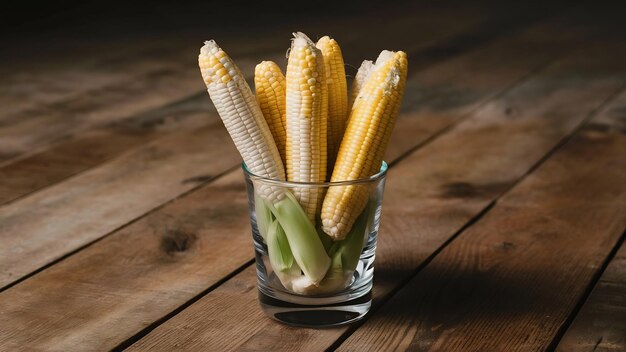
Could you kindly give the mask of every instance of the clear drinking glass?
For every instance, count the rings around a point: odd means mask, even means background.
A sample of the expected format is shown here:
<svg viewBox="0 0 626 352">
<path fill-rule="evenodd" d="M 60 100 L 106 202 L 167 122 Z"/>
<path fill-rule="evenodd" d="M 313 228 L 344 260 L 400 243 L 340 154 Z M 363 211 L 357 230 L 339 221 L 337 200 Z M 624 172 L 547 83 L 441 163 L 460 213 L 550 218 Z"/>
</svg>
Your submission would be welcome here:
<svg viewBox="0 0 626 352">
<path fill-rule="evenodd" d="M 292 325 L 310 327 L 326 327 L 351 323 L 363 317 L 370 308 L 377 234 L 379 227 L 387 165 L 383 161 L 380 171 L 369 178 L 350 181 L 315 183 L 288 182 L 261 177 L 253 174 L 242 164 L 249 197 L 250 217 L 255 251 L 260 305 L 266 314 L 279 321 Z M 353 203 L 347 206 L 359 214 L 345 239 L 336 242 L 322 231 L 321 211 L 317 209 L 314 222 L 307 217 L 296 196 L 315 195 L 321 200 L 330 188 L 361 195 L 353 198 Z"/>
</svg>

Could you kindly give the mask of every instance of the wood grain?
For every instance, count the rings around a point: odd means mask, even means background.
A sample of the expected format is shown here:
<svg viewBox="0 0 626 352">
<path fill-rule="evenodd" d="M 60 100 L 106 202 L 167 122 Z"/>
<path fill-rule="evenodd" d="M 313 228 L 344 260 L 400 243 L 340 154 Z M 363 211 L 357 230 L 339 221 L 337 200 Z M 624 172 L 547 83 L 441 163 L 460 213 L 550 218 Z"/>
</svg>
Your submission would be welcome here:
<svg viewBox="0 0 626 352">
<path fill-rule="evenodd" d="M 0 238 L 3 244 L 0 248 L 0 285 L 4 286 L 55 259 L 122 226 L 145 213 L 220 174 L 234 164 L 240 158 L 224 128 L 217 122 L 212 125 L 187 134 L 178 134 L 145 146 L 111 162 L 74 178 L 70 182 L 62 183 L 26 198 L 8 207 L 0 208 Z"/>
<path fill-rule="evenodd" d="M 101 164 L 150 141 L 168 134 L 194 130 L 217 120 L 217 116 L 206 94 L 202 93 L 189 99 L 135 116 L 131 119 L 107 125 L 102 128 L 82 133 L 42 151 L 0 167 L 0 204 L 4 204 L 61 181 Z"/>
<path fill-rule="evenodd" d="M 252 255 L 247 215 L 247 200 L 239 171 L 235 171 L 157 211 L 95 244 L 0 294 L 0 304 L 12 326 L 1 326 L 6 333 L 0 344 L 65 349 L 78 349 L 95 345 L 112 347 L 135 334 L 154 320 L 172 311 L 237 268 L 248 263 Z M 412 105 L 411 112 L 404 115 L 398 123 L 398 140 L 412 141 L 409 147 L 415 146 L 441 130 L 440 120 L 452 122 L 473 109 L 486 99 L 512 84 L 571 44 L 568 40 L 553 42 L 535 41 L 535 36 L 524 34 L 518 37 L 507 38 L 468 55 L 417 73 L 411 78 L 433 93 L 419 105 Z M 523 56 L 516 51 L 505 54 L 507 49 L 520 44 L 538 49 L 552 48 L 541 54 Z M 480 65 L 500 49 L 504 51 L 501 55 L 511 62 L 501 65 Z M 190 245 L 181 251 L 163 249 L 179 247 L 161 244 L 173 236 Z M 102 294 L 116 297 L 117 309 L 111 310 L 107 300 L 95 301 L 90 298 Z M 64 316 L 46 324 L 44 330 L 37 327 L 51 316 Z M 393 160 L 405 151 L 393 148 L 388 158 Z M 174 259 L 163 260 L 169 250 Z M 455 103 L 441 104 L 452 99 Z M 89 306 L 88 312 L 81 308 Z M 437 87 L 448 86 L 448 90 Z M 464 75 L 463 71 L 474 73 Z M 137 308 L 137 302 L 144 302 Z"/>
<path fill-rule="evenodd" d="M 163 52 L 159 46 L 163 46 L 162 42 L 143 37 L 143 45 L 138 46 L 136 40 L 120 40 L 113 42 L 93 42 L 87 45 L 73 46 L 61 50 L 50 43 L 38 44 L 40 52 L 46 52 L 44 61 L 40 55 L 21 56 L 19 60 L 13 59 L 9 65 L 6 61 L 1 69 L 4 81 L 0 91 L 0 104 L 5 107 L 0 114 L 0 125 L 5 125 L 18 119 L 22 111 L 40 109 L 51 104 L 69 100 L 82 92 L 91 91 L 126 80 L 139 78 L 147 72 L 162 69 L 172 63 L 172 52 Z"/>
<path fill-rule="evenodd" d="M 597 282 L 590 295 L 560 341 L 556 350 L 560 352 L 575 352 L 590 351 L 605 352 L 626 350 L 626 247 L 623 243 Z M 626 131 L 626 92 L 605 112 L 595 129 L 607 129 L 602 133 L 622 133 L 622 140 Z M 610 173 L 616 175 L 621 171 L 623 176 L 623 169 L 618 169 L 612 165 Z M 623 150 L 621 161 L 615 165 L 623 165 Z M 615 200 L 619 202 L 619 195 L 615 194 Z M 623 185 L 623 181 L 616 182 Z M 624 201 L 623 194 L 620 201 Z"/>
<path fill-rule="evenodd" d="M 621 87 L 625 73 L 622 58 L 600 55 L 591 60 L 586 53 L 579 53 L 559 62 L 478 110 L 448 133 L 404 159 L 389 171 L 377 256 L 374 296 L 377 305 L 456 232 L 528 172 L 536 162 L 572 132 Z M 246 310 L 244 315 L 235 313 L 255 299 L 255 290 L 224 294 L 219 287 L 156 328 L 129 349 L 148 350 L 193 349 L 198 341 L 203 341 L 205 349 L 224 350 L 266 350 L 315 351 L 327 349 L 346 331 L 346 327 L 324 330 L 291 328 L 267 319 L 259 325 L 260 309 Z M 256 279 L 252 269 L 237 275 L 232 279 L 252 285 Z M 616 46 L 596 47 L 597 52 L 613 52 Z M 210 309 L 211 305 L 220 307 L 218 315 Z M 237 321 L 236 326 L 224 324 L 223 321 Z M 192 327 L 187 322 L 197 322 Z M 575 79 L 583 75 L 585 80 Z M 213 313 L 209 319 L 207 310 Z M 242 340 L 243 332 L 248 339 Z"/>
<path fill-rule="evenodd" d="M 206 94 L 201 92 L 188 98 L 183 99 L 169 105 L 162 106 L 121 120 L 108 123 L 93 130 L 74 132 L 65 136 L 63 140 L 39 151 L 0 166 L 0 205 L 11 201 L 58 182 L 110 160 L 129 150 L 175 131 L 178 132 L 195 129 L 210 122 L 216 118 L 214 109 Z M 244 65 L 251 66 L 253 61 L 241 60 Z M 265 56 L 269 59 L 274 59 L 279 56 L 275 54 Z M 251 67 L 246 67 L 249 72 Z"/>
<path fill-rule="evenodd" d="M 569 143 L 501 199 L 491 211 L 447 246 L 396 295 L 340 346 L 339 351 L 443 350 L 448 351 L 542 351 L 547 349 L 558 330 L 582 296 L 589 283 L 626 228 L 626 182 L 626 161 L 623 154 L 626 149 L 626 134 L 610 125 L 592 121 Z"/>
<path fill-rule="evenodd" d="M 59 103 L 42 111 L 32 112 L 33 116 L 20 118 L 19 122 L 0 127 L 0 150 L 7 159 L 38 150 L 62 139 L 71 138 L 72 134 L 133 115 L 197 93 L 203 90 L 202 80 L 198 78 L 196 64 L 190 55 L 188 60 L 159 71 L 149 73 L 142 78 L 102 88 L 94 92 L 86 92 L 83 96 L 77 97 L 68 102 Z M 253 68 L 255 61 L 243 59 L 239 61 L 243 67 Z"/>
</svg>

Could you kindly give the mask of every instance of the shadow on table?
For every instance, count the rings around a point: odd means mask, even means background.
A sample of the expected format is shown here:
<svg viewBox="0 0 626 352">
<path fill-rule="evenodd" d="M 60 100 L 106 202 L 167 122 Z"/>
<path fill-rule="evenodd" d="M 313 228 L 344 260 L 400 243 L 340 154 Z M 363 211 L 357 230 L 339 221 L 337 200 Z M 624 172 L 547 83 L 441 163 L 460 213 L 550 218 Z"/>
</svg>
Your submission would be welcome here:
<svg viewBox="0 0 626 352">
<path fill-rule="evenodd" d="M 547 268 L 533 268 L 523 272 L 504 272 L 498 269 L 497 264 L 483 270 L 478 270 L 478 263 L 469 271 L 454 265 L 460 263 L 450 263 L 446 266 L 431 263 L 422 270 L 388 300 L 390 297 L 378 297 L 376 291 L 382 288 L 392 287 L 408 275 L 408 270 L 389 268 L 382 268 L 375 271 L 374 306 L 384 303 L 374 314 L 383 318 L 387 315 L 414 321 L 424 328 L 435 329 L 442 324 L 450 327 L 481 319 L 489 320 L 491 325 L 497 321 L 505 324 L 508 317 L 517 317 L 521 315 L 535 316 L 536 321 L 544 321 L 551 318 L 541 313 L 547 308 L 555 304 L 564 306 L 561 295 L 567 284 L 559 279 L 559 273 Z M 529 264 L 532 268 L 538 265 Z M 468 256 L 467 260 L 475 260 Z"/>
</svg>

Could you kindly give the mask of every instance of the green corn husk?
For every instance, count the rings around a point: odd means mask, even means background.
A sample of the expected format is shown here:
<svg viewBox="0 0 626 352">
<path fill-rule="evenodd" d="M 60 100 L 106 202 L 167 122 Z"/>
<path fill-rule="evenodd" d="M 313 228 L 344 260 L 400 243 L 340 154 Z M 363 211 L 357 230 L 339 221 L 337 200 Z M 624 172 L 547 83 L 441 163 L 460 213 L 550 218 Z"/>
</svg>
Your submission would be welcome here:
<svg viewBox="0 0 626 352">
<path fill-rule="evenodd" d="M 332 245 L 329 251 L 332 260 L 331 265 L 323 280 L 317 285 L 302 278 L 292 280 L 290 284 L 292 291 L 301 294 L 311 295 L 314 294 L 318 295 L 340 291 L 349 285 L 358 264 L 363 247 L 369 233 L 366 229 L 369 222 L 369 207 L 367 207 L 359 216 L 345 239 Z"/>
<path fill-rule="evenodd" d="M 358 264 L 362 250 L 368 235 L 367 226 L 373 213 L 368 205 L 359 216 L 345 239 L 339 242 L 333 242 L 331 238 L 318 228 L 314 227 L 295 198 L 291 193 L 286 192 L 286 198 L 274 204 L 265 200 L 259 196 L 255 196 L 255 209 L 259 231 L 267 244 L 269 261 L 275 274 L 285 288 L 293 292 L 305 295 L 317 295 L 340 291 L 349 285 Z"/>
<path fill-rule="evenodd" d="M 274 204 L 266 203 L 284 231 L 290 248 L 294 258 L 307 280 L 316 285 L 323 279 L 331 264 L 331 261 L 314 226 L 311 222 L 295 197 L 289 192 L 285 192 L 285 198 Z"/>
<path fill-rule="evenodd" d="M 267 244 L 267 233 L 270 225 L 274 221 L 274 217 L 270 209 L 267 205 L 265 200 L 257 194 L 255 192 L 255 208 L 256 222 L 258 230 L 262 238 Z"/>
<path fill-rule="evenodd" d="M 289 286 L 291 285 L 284 285 L 301 276 L 301 270 L 294 258 L 285 233 L 278 221 L 273 221 L 268 228 L 266 240 L 268 251 L 269 260 L 273 270 L 283 285 Z"/>
<path fill-rule="evenodd" d="M 369 207 L 366 207 L 356 220 L 352 228 L 344 240 L 336 243 L 331 249 L 330 253 L 333 259 L 333 264 L 341 265 L 341 269 L 353 272 L 356 268 L 367 237 L 366 227 L 367 227 L 369 216 Z M 335 268 L 332 266 L 331 270 Z"/>
</svg>

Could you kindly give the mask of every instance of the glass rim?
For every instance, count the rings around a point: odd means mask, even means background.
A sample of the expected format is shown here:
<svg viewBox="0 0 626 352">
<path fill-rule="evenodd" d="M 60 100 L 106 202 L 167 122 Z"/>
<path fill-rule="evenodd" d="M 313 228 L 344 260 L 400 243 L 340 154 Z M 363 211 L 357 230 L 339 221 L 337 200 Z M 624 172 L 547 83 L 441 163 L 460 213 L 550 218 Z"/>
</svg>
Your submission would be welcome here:
<svg viewBox="0 0 626 352">
<path fill-rule="evenodd" d="M 304 182 L 286 181 L 269 178 L 252 173 L 243 161 L 241 165 L 245 175 L 252 179 L 259 180 L 275 185 L 289 187 L 319 187 L 342 186 L 371 183 L 382 179 L 386 176 L 388 169 L 388 165 L 383 159 L 379 172 L 369 177 L 353 180 L 321 182 Z"/>
</svg>

